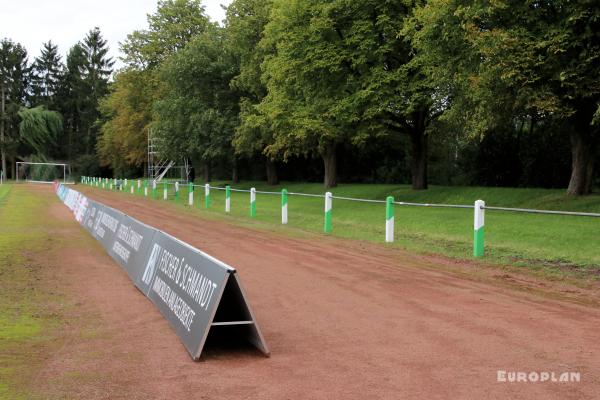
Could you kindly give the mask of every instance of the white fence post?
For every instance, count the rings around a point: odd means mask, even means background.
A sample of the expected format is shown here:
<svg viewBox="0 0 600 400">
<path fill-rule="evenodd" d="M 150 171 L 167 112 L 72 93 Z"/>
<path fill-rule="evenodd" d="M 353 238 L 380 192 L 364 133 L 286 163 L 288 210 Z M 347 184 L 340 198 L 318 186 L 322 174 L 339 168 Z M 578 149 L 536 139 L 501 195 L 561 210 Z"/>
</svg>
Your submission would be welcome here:
<svg viewBox="0 0 600 400">
<path fill-rule="evenodd" d="M 476 200 L 474 206 L 474 236 L 473 253 L 474 257 L 482 257 L 484 254 L 484 229 L 485 207 L 485 202 L 482 200 Z"/>
</svg>

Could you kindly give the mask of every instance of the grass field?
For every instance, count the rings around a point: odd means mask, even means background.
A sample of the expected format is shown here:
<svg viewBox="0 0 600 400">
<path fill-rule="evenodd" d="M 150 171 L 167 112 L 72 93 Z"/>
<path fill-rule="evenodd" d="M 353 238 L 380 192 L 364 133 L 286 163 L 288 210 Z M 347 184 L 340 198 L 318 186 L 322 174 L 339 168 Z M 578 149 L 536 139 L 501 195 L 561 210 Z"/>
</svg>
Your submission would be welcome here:
<svg viewBox="0 0 600 400">
<path fill-rule="evenodd" d="M 486 252 L 485 261 L 533 268 L 545 274 L 581 273 L 597 278 L 600 267 L 600 254 L 598 250 L 600 234 L 600 218 L 522 214 L 487 210 L 486 215 Z M 332 189 L 334 196 L 339 196 L 382 200 L 390 194 L 398 201 L 429 203 L 464 204 L 472 205 L 475 200 L 482 199 L 490 206 L 498 206 L 593 212 L 600 212 L 600 195 L 595 195 L 578 198 L 570 198 L 564 194 L 564 190 L 434 186 L 426 191 L 414 192 L 407 185 L 349 184 Z M 473 234 L 473 211 L 469 209 L 445 209 L 403 206 L 395 206 L 396 229 L 394 246 L 423 253 L 444 255 L 456 258 L 471 258 Z M 385 205 L 362 203 L 333 199 L 333 235 L 342 237 L 383 243 L 385 232 Z M 289 195 L 289 226 L 320 233 L 323 228 L 323 199 Z M 280 224 L 281 200 L 279 195 L 257 194 L 257 213 L 256 220 L 272 224 Z M 284 183 L 278 186 L 269 186 L 261 182 L 243 182 L 232 187 L 240 189 L 255 188 L 260 191 L 279 191 L 284 187 L 292 192 L 324 194 L 321 184 Z M 225 192 L 221 190 L 211 190 L 211 209 L 204 210 L 204 188 L 196 187 L 196 206 L 201 212 L 224 215 Z M 231 217 L 240 220 L 249 220 L 249 193 L 233 192 Z M 187 199 L 187 187 L 182 186 L 181 203 Z M 169 199 L 173 200 L 173 186 L 169 186 Z M 213 186 L 224 186 L 227 182 L 214 182 Z M 162 184 L 159 188 L 159 198 L 162 199 Z"/>
<path fill-rule="evenodd" d="M 47 290 L 39 285 L 41 279 L 38 266 L 32 256 L 48 248 L 51 238 L 50 229 L 55 228 L 50 224 L 40 224 L 36 216 L 40 216 L 44 207 L 48 206 L 47 201 L 24 190 L 15 185 L 1 185 L 0 190 L 0 353 L 0 399 L 20 399 L 30 398 L 25 388 L 25 383 L 31 379 L 47 345 L 53 340 L 52 335 L 53 328 L 57 323 L 55 311 L 50 305 L 61 302 L 60 296 L 55 296 L 50 302 Z"/>
</svg>

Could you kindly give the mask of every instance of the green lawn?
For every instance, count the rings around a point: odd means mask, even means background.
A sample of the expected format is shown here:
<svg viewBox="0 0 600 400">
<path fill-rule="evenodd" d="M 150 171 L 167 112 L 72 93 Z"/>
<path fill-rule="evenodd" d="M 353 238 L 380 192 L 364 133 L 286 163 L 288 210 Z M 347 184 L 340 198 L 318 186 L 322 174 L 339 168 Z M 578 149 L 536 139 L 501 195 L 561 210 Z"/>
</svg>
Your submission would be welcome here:
<svg viewBox="0 0 600 400">
<path fill-rule="evenodd" d="M 52 235 L 50 230 L 54 227 L 48 222 L 41 224 L 39 218 L 43 213 L 44 208 L 48 207 L 49 198 L 41 198 L 16 185 L 1 185 L 0 190 L 0 379 L 0 399 L 19 399 L 31 398 L 27 386 L 34 375 L 42 353 L 53 340 L 51 334 L 57 322 L 56 309 L 50 309 L 47 290 L 41 284 L 39 267 L 29 258 L 32 253 L 45 252 Z"/>
<path fill-rule="evenodd" d="M 4 199 L 9 192 L 11 188 L 11 185 L 7 184 L 4 184 L 0 185 L 0 208 L 4 202 Z"/>
<path fill-rule="evenodd" d="M 488 210 L 486 214 L 486 252 L 485 261 L 527 266 L 560 273 L 565 271 L 592 272 L 596 277 L 600 266 L 600 218 L 526 214 Z M 488 206 L 497 206 L 593 212 L 600 213 L 600 195 L 594 195 L 576 199 L 566 196 L 564 190 L 433 186 L 429 190 L 416 192 L 406 185 L 360 184 L 348 184 L 332 189 L 334 196 L 339 196 L 383 200 L 390 194 L 397 201 L 472 205 L 476 199 L 484 199 Z M 469 209 L 446 209 L 403 206 L 395 206 L 396 229 L 394 246 L 423 253 L 440 254 L 456 258 L 471 258 L 473 231 L 473 211 Z M 384 243 L 385 231 L 385 205 L 360 203 L 333 199 L 333 235 L 343 237 Z M 289 226 L 315 232 L 322 232 L 324 200 L 320 198 L 309 198 L 289 195 Z M 257 194 L 257 220 L 274 224 L 280 224 L 281 200 L 279 195 Z M 253 187 L 260 191 L 279 191 L 284 187 L 291 192 L 322 194 L 326 192 L 319 183 L 287 183 L 277 186 L 269 186 L 261 182 L 243 182 L 232 187 L 242 189 Z M 204 188 L 196 187 L 198 212 L 224 214 L 225 192 L 220 190 L 211 190 L 212 205 L 210 210 L 204 210 Z M 249 221 L 249 193 L 232 192 L 232 218 Z M 187 199 L 187 188 L 182 186 L 182 199 Z M 173 201 L 173 186 L 169 186 L 169 198 Z M 213 186 L 224 186 L 227 182 L 214 182 Z M 159 188 L 159 198 L 162 199 L 162 184 Z"/>
</svg>

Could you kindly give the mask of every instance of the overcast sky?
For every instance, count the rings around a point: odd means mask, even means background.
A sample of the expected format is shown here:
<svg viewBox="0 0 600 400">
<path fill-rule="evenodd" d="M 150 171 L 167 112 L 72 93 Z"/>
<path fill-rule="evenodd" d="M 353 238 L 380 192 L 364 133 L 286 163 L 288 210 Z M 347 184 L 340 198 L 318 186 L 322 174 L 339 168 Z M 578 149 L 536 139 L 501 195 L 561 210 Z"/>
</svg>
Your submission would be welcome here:
<svg viewBox="0 0 600 400">
<path fill-rule="evenodd" d="M 143 29 L 147 27 L 146 15 L 156 12 L 156 0 L 0 0 L 0 38 L 9 38 L 22 44 L 28 50 L 30 63 L 39 53 L 42 43 L 51 40 L 58 45 L 63 58 L 71 46 L 83 39 L 87 32 L 95 26 L 99 27 L 110 48 L 110 55 L 117 60 L 119 53 L 119 43 L 126 39 L 126 35 L 137 29 Z M 213 21 L 221 22 L 226 16 L 220 4 L 227 6 L 232 0 L 201 0 L 207 13 Z"/>
</svg>

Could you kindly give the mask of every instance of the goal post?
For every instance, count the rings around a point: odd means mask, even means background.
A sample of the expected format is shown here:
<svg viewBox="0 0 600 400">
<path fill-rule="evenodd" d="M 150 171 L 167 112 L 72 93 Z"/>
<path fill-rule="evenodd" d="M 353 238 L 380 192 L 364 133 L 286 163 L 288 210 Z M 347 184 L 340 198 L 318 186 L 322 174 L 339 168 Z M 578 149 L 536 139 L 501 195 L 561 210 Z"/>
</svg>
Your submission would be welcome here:
<svg viewBox="0 0 600 400">
<path fill-rule="evenodd" d="M 16 182 L 25 181 L 25 182 L 42 183 L 51 183 L 55 181 L 58 181 L 66 184 L 70 175 L 70 168 L 69 164 L 63 163 L 37 162 L 16 162 Z"/>
</svg>

